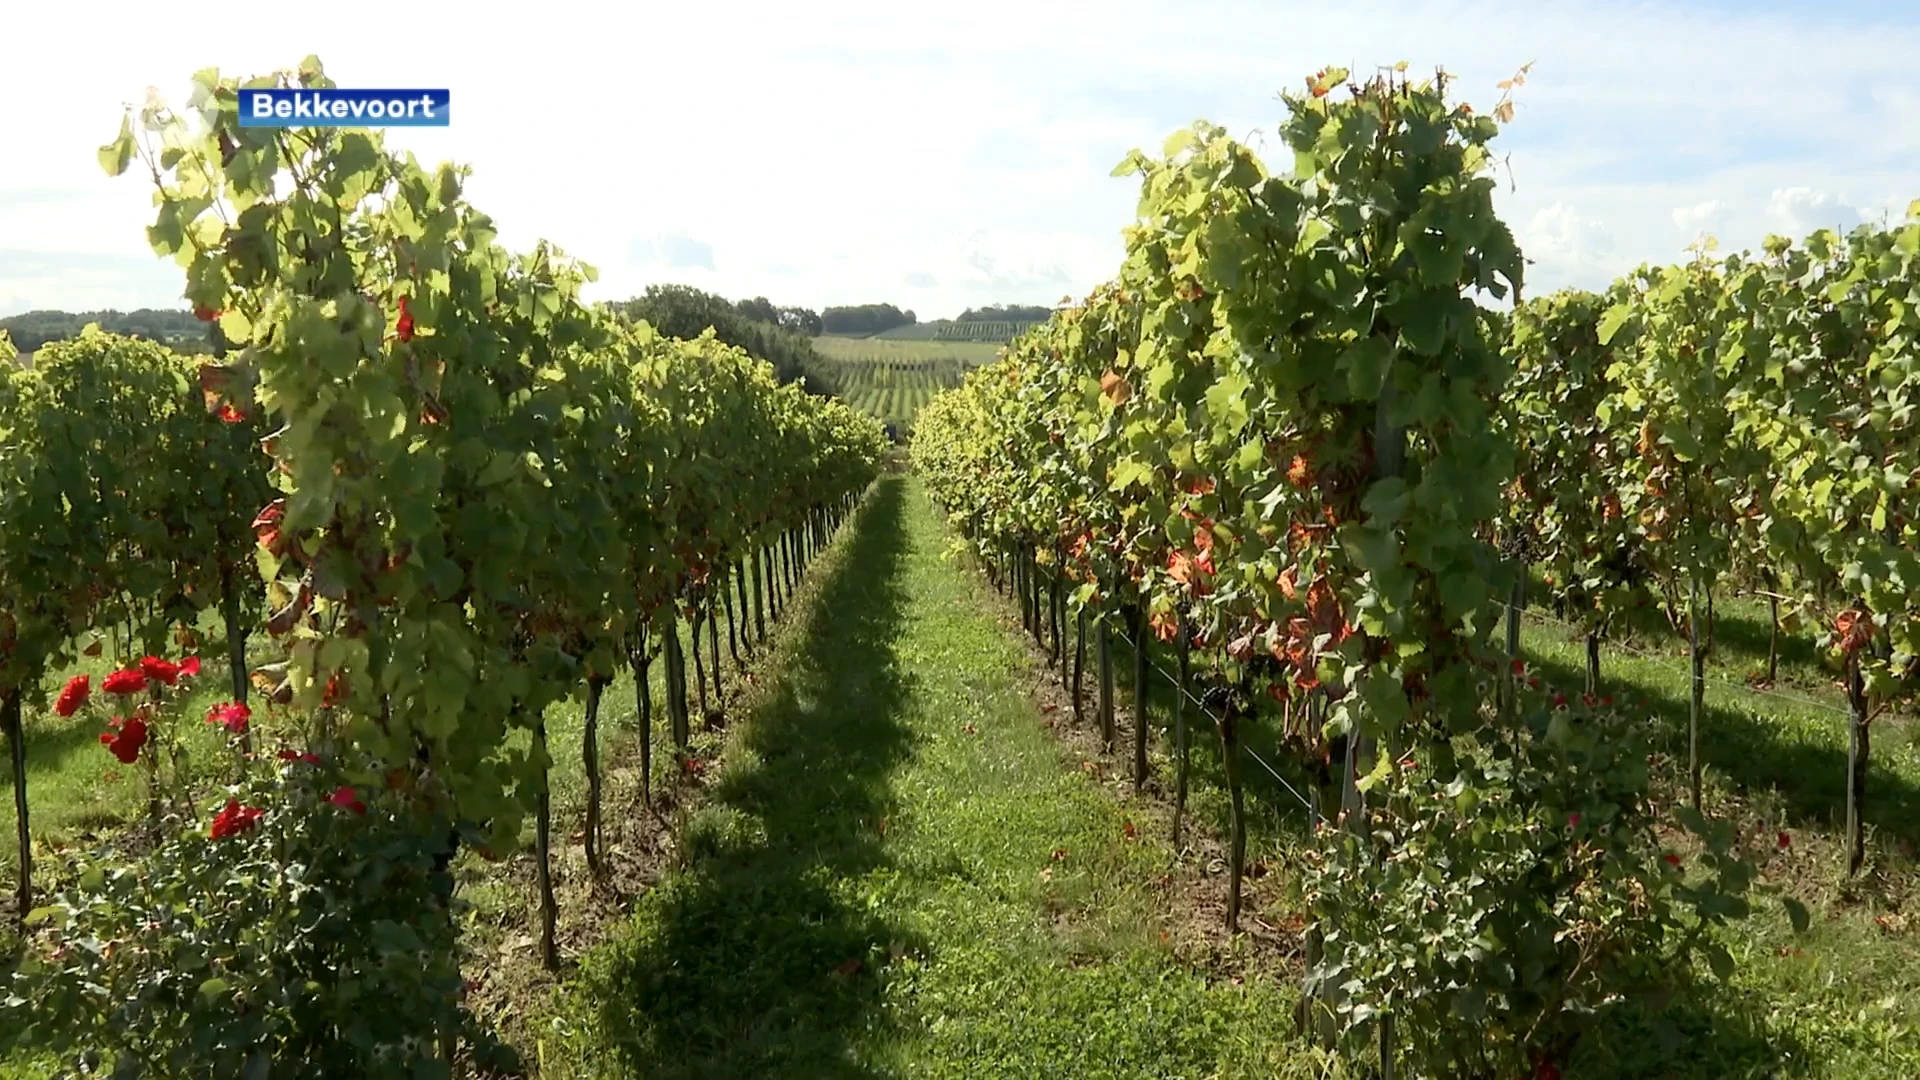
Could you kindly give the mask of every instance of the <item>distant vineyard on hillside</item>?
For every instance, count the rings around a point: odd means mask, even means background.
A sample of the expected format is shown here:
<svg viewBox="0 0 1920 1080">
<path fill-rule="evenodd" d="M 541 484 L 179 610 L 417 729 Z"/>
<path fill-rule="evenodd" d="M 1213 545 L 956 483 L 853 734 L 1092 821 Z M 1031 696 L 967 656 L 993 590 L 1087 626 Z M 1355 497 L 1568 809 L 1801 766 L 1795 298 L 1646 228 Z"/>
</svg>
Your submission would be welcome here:
<svg viewBox="0 0 1920 1080">
<path fill-rule="evenodd" d="M 935 340 L 948 341 L 1010 342 L 1026 330 L 1038 324 L 1031 322 L 993 321 L 946 322 L 935 329 Z"/>
<path fill-rule="evenodd" d="M 914 418 L 925 403 L 941 390 L 958 386 L 966 372 L 995 358 L 999 350 L 994 344 L 961 340 L 954 342 L 876 338 L 823 337 L 816 339 L 816 349 L 826 358 L 827 372 L 843 400 L 853 407 L 893 425 L 902 440 L 910 433 Z"/>
<path fill-rule="evenodd" d="M 972 321 L 938 320 L 930 322 L 898 327 L 864 337 L 870 341 L 906 341 L 1005 344 L 1038 323 L 1013 321 Z"/>
</svg>

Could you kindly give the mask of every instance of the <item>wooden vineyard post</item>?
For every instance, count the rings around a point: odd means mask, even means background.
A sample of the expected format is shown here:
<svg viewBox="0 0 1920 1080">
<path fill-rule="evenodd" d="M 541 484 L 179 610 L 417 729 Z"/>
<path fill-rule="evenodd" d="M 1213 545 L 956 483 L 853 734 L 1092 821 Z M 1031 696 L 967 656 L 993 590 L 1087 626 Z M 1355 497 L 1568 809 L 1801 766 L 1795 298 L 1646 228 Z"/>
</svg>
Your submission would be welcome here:
<svg viewBox="0 0 1920 1080">
<path fill-rule="evenodd" d="M 1043 584 L 1037 557 L 1038 551 L 1037 543 L 1029 546 L 1031 603 L 1030 608 L 1033 613 L 1033 635 L 1037 645 L 1044 645 L 1047 617 L 1042 608 Z"/>
<path fill-rule="evenodd" d="M 1148 622 L 1144 602 L 1136 604 L 1133 610 L 1134 675 L 1135 691 L 1134 714 L 1134 788 L 1137 793 L 1145 786 L 1149 769 L 1147 748 L 1149 688 Z"/>
<path fill-rule="evenodd" d="M 1116 735 L 1114 708 L 1114 683 L 1112 663 L 1111 633 L 1106 612 L 1101 612 L 1096 624 L 1096 636 L 1098 689 L 1097 714 L 1105 753 L 1112 754 Z"/>
<path fill-rule="evenodd" d="M 1237 933 L 1241 907 L 1246 842 L 1243 787 L 1242 783 L 1237 708 L 1237 703 L 1231 693 L 1221 690 L 1209 696 L 1217 708 L 1217 725 L 1221 740 L 1224 770 L 1230 797 L 1230 831 L 1229 874 L 1226 926 L 1230 933 Z"/>
<path fill-rule="evenodd" d="M 556 938 L 558 909 L 551 876 L 551 794 L 549 770 L 542 769 L 536 799 L 536 883 L 540 893 L 541 915 L 541 931 L 540 946 L 543 966 L 550 972 L 559 969 Z M 534 725 L 534 741 L 537 752 L 544 761 L 547 752 L 547 731 L 543 718 Z"/>
<path fill-rule="evenodd" d="M 1029 606 L 1029 598 L 1026 580 L 1027 564 L 1024 555 L 1024 544 L 1016 544 L 1013 556 L 1013 569 L 1010 581 L 1014 596 L 1019 606 L 1023 630 L 1031 634 L 1034 623 Z"/>
<path fill-rule="evenodd" d="M 1845 825 L 1847 844 L 1847 877 L 1857 875 L 1864 861 L 1865 847 L 1864 804 L 1869 758 L 1870 712 L 1860 660 L 1860 646 L 1855 642 L 1848 642 L 1845 655 L 1846 690 L 1849 707 L 1849 742 L 1848 746 Z"/>
<path fill-rule="evenodd" d="M 1768 597 L 1770 612 L 1770 633 L 1768 651 L 1767 681 L 1770 685 L 1777 679 L 1780 633 L 1780 596 L 1776 593 L 1768 592 Z"/>
<path fill-rule="evenodd" d="M 704 619 L 707 609 L 702 603 L 696 601 L 693 606 L 693 612 L 689 644 L 694 668 L 694 684 L 697 702 L 704 724 L 709 713 L 706 691 L 707 684 L 701 647 L 701 637 Z"/>
<path fill-rule="evenodd" d="M 1075 623 L 1075 643 L 1070 686 L 1070 695 L 1074 719 L 1076 726 L 1084 722 L 1082 699 L 1083 687 L 1083 674 L 1086 655 L 1087 612 L 1083 606 L 1077 613 Z"/>
<path fill-rule="evenodd" d="M 677 610 L 671 610 L 667 619 L 663 644 L 667 666 L 667 705 L 671 736 L 676 746 L 684 751 L 690 740 L 684 654 L 680 640 Z"/>
<path fill-rule="evenodd" d="M 22 927 L 26 916 L 32 907 L 32 857 L 21 699 L 19 690 L 7 690 L 0 698 L 0 731 L 4 731 L 9 746 L 16 817 L 16 832 L 18 851 L 18 875 L 16 887 L 16 917 Z"/>
<path fill-rule="evenodd" d="M 247 704 L 249 675 L 246 659 L 246 631 L 241 618 L 241 600 L 231 562 L 223 560 L 220 570 L 222 616 L 226 631 L 230 669 L 230 683 L 234 702 L 243 705 Z M 243 755 L 252 754 L 252 731 L 249 725 L 240 732 L 240 750 Z"/>
<path fill-rule="evenodd" d="M 780 611 L 779 592 L 776 586 L 774 566 L 775 558 L 775 549 L 770 545 L 762 545 L 759 561 L 763 576 L 763 591 L 767 602 L 767 617 L 770 622 L 777 623 Z"/>
<path fill-rule="evenodd" d="M 1060 666 L 1064 658 L 1064 640 L 1065 600 L 1064 583 L 1061 570 L 1061 564 L 1057 559 L 1050 587 L 1050 621 L 1052 625 L 1052 647 L 1050 655 L 1050 666 Z"/>
<path fill-rule="evenodd" d="M 588 679 L 587 699 L 585 704 L 582 749 L 582 762 L 587 784 L 587 802 L 585 814 L 584 843 L 586 858 L 590 873 L 596 880 L 603 876 L 599 839 L 601 819 L 601 778 L 598 757 L 598 717 L 602 696 L 608 680 L 590 675 Z"/>
<path fill-rule="evenodd" d="M 709 654 L 711 659 L 714 695 L 714 710 L 718 711 L 723 708 L 723 700 L 724 690 L 722 681 L 723 667 L 719 644 L 718 619 L 716 600 L 716 589 L 710 580 L 706 588 L 706 615 L 708 628 Z M 711 715 L 706 719 L 711 723 Z"/>
<path fill-rule="evenodd" d="M 1177 853 L 1181 845 L 1184 815 L 1187 796 L 1189 755 L 1188 732 L 1185 717 L 1185 702 L 1189 695 L 1191 651 L 1190 631 L 1183 614 L 1175 616 L 1178 620 L 1178 668 L 1173 721 L 1176 745 L 1176 779 L 1173 824 L 1173 843 Z"/>
<path fill-rule="evenodd" d="M 740 568 L 743 607 L 750 592 L 752 601 L 754 624 L 754 636 L 752 644 L 756 646 L 765 642 L 766 632 L 759 568 L 760 564 L 760 554 L 759 545 L 751 545 L 748 560 L 743 562 Z"/>
<path fill-rule="evenodd" d="M 1704 655 L 1701 650 L 1698 625 L 1700 612 L 1699 597 L 1699 576 L 1697 572 L 1690 576 L 1688 627 L 1690 670 L 1688 749 L 1689 792 L 1691 805 L 1696 812 L 1702 807 L 1703 766 L 1700 756 L 1700 729 L 1704 695 Z"/>
<path fill-rule="evenodd" d="M 650 657 L 648 653 L 647 622 L 641 621 L 636 629 L 634 646 L 629 656 L 629 666 L 635 682 L 637 733 L 641 760 L 640 767 L 642 779 L 641 792 L 643 805 L 651 807 L 651 730 L 652 710 L 650 682 Z"/>
<path fill-rule="evenodd" d="M 742 658 L 741 640 L 743 636 L 740 632 L 742 617 L 744 613 L 744 597 L 741 596 L 740 613 L 736 614 L 736 590 L 734 586 L 736 564 L 730 564 L 721 572 L 722 596 L 727 622 L 729 651 L 737 670 L 745 667 Z"/>
</svg>

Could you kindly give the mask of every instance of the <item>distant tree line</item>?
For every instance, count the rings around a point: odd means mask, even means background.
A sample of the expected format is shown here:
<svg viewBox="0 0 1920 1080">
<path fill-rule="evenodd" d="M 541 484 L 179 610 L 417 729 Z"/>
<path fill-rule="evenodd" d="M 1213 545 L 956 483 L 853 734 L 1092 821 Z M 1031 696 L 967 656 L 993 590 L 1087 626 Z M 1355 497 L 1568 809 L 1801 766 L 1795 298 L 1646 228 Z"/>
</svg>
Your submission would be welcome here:
<svg viewBox="0 0 1920 1080">
<path fill-rule="evenodd" d="M 1027 305 L 989 305 L 977 309 L 969 308 L 956 318 L 955 322 L 1045 322 L 1053 315 L 1053 309 L 1047 306 Z"/>
<path fill-rule="evenodd" d="M 639 297 L 610 305 L 632 318 L 643 319 L 667 335 L 693 339 L 712 326 L 718 338 L 772 364 L 781 382 L 792 382 L 805 374 L 809 389 L 831 394 L 830 368 L 813 349 L 811 338 L 823 332 L 823 316 L 807 308 L 775 306 L 763 296 L 737 302 L 684 285 L 655 285 Z M 45 309 L 0 319 L 0 325 L 20 353 L 32 353 L 50 342 L 76 338 L 88 323 L 96 323 L 109 332 L 152 340 L 189 354 L 213 352 L 213 327 L 196 319 L 190 311 L 141 309 L 130 312 L 110 310 L 75 313 Z"/>
<path fill-rule="evenodd" d="M 808 389 L 829 395 L 835 392 L 822 357 L 814 350 L 811 338 L 822 331 L 823 315 L 798 307 L 778 307 L 762 296 L 737 302 L 685 285 L 653 285 L 641 296 L 609 305 L 632 319 L 644 320 L 666 335 L 686 339 L 696 338 L 711 327 L 719 339 L 771 364 L 780 382 L 792 382 L 805 375 Z"/>
<path fill-rule="evenodd" d="M 738 313 L 748 318 L 812 336 L 817 336 L 822 333 L 822 316 L 810 309 L 788 306 L 777 307 L 762 296 L 753 299 L 739 301 L 733 306 Z"/>
<path fill-rule="evenodd" d="M 108 332 L 155 341 L 185 352 L 205 352 L 211 349 L 209 326 L 195 319 L 189 310 L 140 309 L 130 312 L 107 310 L 75 313 L 53 310 L 37 310 L 0 319 L 0 329 L 6 330 L 16 348 L 24 352 L 34 351 L 51 342 L 76 338 L 87 324 L 96 323 Z"/>
<path fill-rule="evenodd" d="M 909 310 L 904 312 L 891 304 L 866 304 L 854 306 L 827 307 L 821 313 L 822 333 L 853 336 L 876 334 L 899 327 L 913 325 L 917 322 L 916 314 Z"/>
</svg>

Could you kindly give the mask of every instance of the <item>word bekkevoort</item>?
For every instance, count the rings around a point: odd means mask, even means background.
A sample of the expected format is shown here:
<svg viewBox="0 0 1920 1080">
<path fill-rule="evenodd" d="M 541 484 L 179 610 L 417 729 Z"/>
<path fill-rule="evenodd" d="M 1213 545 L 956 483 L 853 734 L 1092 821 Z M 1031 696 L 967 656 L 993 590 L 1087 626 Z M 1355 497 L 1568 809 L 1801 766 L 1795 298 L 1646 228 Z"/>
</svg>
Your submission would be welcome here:
<svg viewBox="0 0 1920 1080">
<path fill-rule="evenodd" d="M 242 89 L 239 122 L 241 127 L 330 127 L 449 126 L 450 92 L 444 89 L 401 90 L 291 89 Z"/>
</svg>

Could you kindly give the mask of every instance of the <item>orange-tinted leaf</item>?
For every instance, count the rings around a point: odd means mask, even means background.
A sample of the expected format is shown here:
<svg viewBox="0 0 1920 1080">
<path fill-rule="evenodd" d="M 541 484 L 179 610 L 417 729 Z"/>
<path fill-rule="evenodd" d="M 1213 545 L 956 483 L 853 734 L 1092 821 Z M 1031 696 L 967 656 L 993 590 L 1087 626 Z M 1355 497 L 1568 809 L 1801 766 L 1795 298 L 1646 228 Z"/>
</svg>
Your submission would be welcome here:
<svg viewBox="0 0 1920 1080">
<path fill-rule="evenodd" d="M 1317 632 L 1334 632 L 1343 621 L 1343 615 L 1339 599 L 1325 577 L 1314 580 L 1308 591 L 1308 617 Z"/>
<path fill-rule="evenodd" d="M 1313 483 L 1313 474 L 1310 461 L 1303 455 L 1297 454 L 1292 458 L 1286 474 L 1288 481 L 1297 489 L 1304 491 L 1310 489 Z"/>
<path fill-rule="evenodd" d="M 1169 553 L 1167 566 L 1169 575 L 1182 584 L 1190 585 L 1193 581 L 1194 569 L 1191 558 L 1183 552 L 1174 551 Z"/>
</svg>

